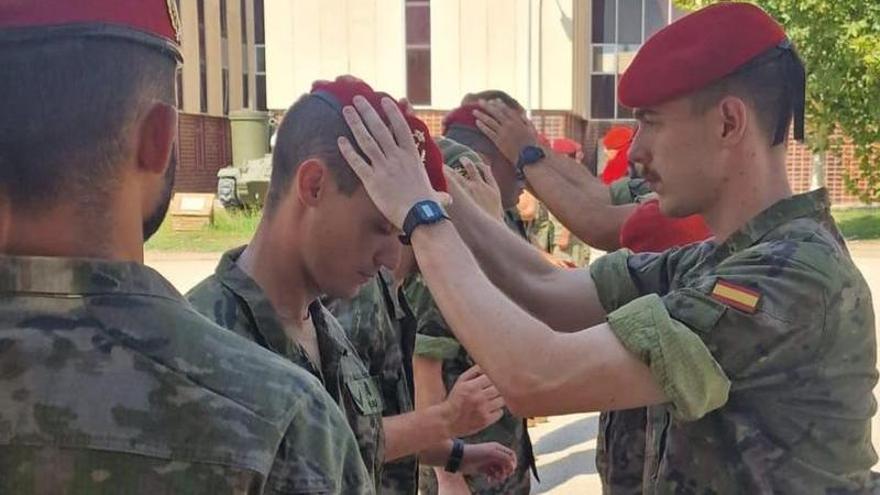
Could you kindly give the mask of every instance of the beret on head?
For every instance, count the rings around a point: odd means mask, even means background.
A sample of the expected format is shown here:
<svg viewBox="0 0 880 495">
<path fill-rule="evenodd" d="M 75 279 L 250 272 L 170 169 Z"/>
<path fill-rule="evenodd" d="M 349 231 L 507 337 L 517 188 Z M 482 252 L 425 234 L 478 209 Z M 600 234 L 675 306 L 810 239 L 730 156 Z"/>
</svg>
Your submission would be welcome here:
<svg viewBox="0 0 880 495">
<path fill-rule="evenodd" d="M 0 2 L 0 43 L 9 40 L 43 40 L 51 38 L 78 37 L 124 39 L 156 48 L 181 61 L 179 46 L 179 30 L 181 26 L 175 0 L 6 0 Z"/>
<path fill-rule="evenodd" d="M 658 200 L 652 200 L 639 205 L 623 224 L 620 233 L 620 245 L 635 252 L 661 252 L 671 248 L 703 241 L 711 237 L 711 232 L 702 217 L 698 215 L 694 215 L 682 218 L 674 218 L 663 215 L 660 210 Z"/>
<path fill-rule="evenodd" d="M 443 120 L 442 125 L 444 135 L 450 127 L 455 126 L 468 128 L 479 131 L 476 125 L 476 118 L 474 115 L 474 110 L 482 110 L 482 107 L 476 103 L 471 103 L 460 106 L 448 113 Z"/>
<path fill-rule="evenodd" d="M 630 144 L 634 135 L 634 131 L 632 128 L 625 126 L 612 126 L 602 140 L 603 145 L 606 149 L 613 150 L 619 150 Z"/>
<path fill-rule="evenodd" d="M 582 149 L 580 143 L 568 138 L 557 138 L 552 141 L 552 150 L 556 153 L 567 155 L 573 154 Z"/>
<path fill-rule="evenodd" d="M 381 105 L 382 98 L 387 97 L 397 101 L 386 93 L 376 91 L 365 82 L 352 76 L 340 76 L 334 81 L 317 81 L 313 83 L 310 95 L 323 101 L 341 115 L 343 107 L 353 104 L 354 97 L 358 95 L 363 96 L 388 125 L 389 121 Z M 409 126 L 423 163 L 432 186 L 437 191 L 447 191 L 447 185 L 443 170 L 443 160 L 441 152 L 432 138 L 426 124 L 421 120 L 413 115 L 407 113 L 405 109 L 397 103 Z"/>
<path fill-rule="evenodd" d="M 734 2 L 725 2 L 712 5 L 687 15 L 659 31 L 645 42 L 620 80 L 618 90 L 620 103 L 631 108 L 653 106 L 697 91 L 733 73 L 756 57 L 786 40 L 786 36 L 781 26 L 760 8 L 748 3 Z"/>
</svg>

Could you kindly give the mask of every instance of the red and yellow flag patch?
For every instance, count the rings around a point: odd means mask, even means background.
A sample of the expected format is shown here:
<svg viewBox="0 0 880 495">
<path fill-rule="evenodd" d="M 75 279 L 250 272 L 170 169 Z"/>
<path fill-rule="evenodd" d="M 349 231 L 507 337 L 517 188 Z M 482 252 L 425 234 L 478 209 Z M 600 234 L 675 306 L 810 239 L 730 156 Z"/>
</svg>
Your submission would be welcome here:
<svg viewBox="0 0 880 495">
<path fill-rule="evenodd" d="M 711 293 L 712 298 L 724 304 L 744 312 L 751 314 L 755 313 L 762 294 L 753 289 L 726 281 L 718 278 Z"/>
</svg>

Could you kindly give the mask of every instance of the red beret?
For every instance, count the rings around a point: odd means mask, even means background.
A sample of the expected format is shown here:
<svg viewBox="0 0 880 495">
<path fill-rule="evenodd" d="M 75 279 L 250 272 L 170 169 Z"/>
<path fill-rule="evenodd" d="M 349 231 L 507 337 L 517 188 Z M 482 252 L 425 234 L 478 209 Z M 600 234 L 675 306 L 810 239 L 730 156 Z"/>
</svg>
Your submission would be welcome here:
<svg viewBox="0 0 880 495">
<path fill-rule="evenodd" d="M 0 2 L 0 30 L 13 30 L 20 28 L 51 28 L 39 32 L 37 38 L 82 36 L 123 38 L 157 47 L 180 60 L 179 45 L 180 20 L 174 0 L 6 0 Z M 11 31 L 6 34 L 15 34 Z"/>
<path fill-rule="evenodd" d="M 629 144 L 632 140 L 634 135 L 634 131 L 632 128 L 625 126 L 613 126 L 606 134 L 603 138 L 602 142 L 605 148 L 612 150 L 620 150 Z"/>
<path fill-rule="evenodd" d="M 629 171 L 629 160 L 628 156 L 630 145 L 629 141 L 617 150 L 617 154 L 606 163 L 602 173 L 601 178 L 604 184 L 609 185 L 615 181 L 627 175 Z"/>
<path fill-rule="evenodd" d="M 573 154 L 580 150 L 582 147 L 579 143 L 571 139 L 565 138 L 557 138 L 552 141 L 552 150 L 557 153 L 565 155 Z"/>
<path fill-rule="evenodd" d="M 620 243 L 622 247 L 627 248 L 635 252 L 661 252 L 674 247 L 678 247 L 706 240 L 713 235 L 701 216 L 695 215 L 683 218 L 673 218 L 665 216 L 660 212 L 658 200 L 652 200 L 641 204 L 637 208 L 624 223 L 620 232 Z"/>
<path fill-rule="evenodd" d="M 760 8 L 748 3 L 734 2 L 724 2 L 709 6 L 686 16 L 659 31 L 645 42 L 620 80 L 618 90 L 619 103 L 631 108 L 650 107 L 689 94 L 733 73 L 750 61 L 786 40 L 786 36 L 781 26 Z"/>
<path fill-rule="evenodd" d="M 451 126 L 459 126 L 478 130 L 476 123 L 476 118 L 474 115 L 474 110 L 482 110 L 482 108 L 479 104 L 474 103 L 463 105 L 453 110 L 446 115 L 442 122 L 443 135 L 444 135 Z"/>
<path fill-rule="evenodd" d="M 363 96 L 377 112 L 387 124 L 388 120 L 380 103 L 383 97 L 387 97 L 397 101 L 386 93 L 374 91 L 372 87 L 365 82 L 352 76 L 339 76 L 335 81 L 316 81 L 312 86 L 311 95 L 320 99 L 328 104 L 340 114 L 344 106 L 352 105 L 354 97 L 358 95 Z M 443 169 L 443 161 L 442 154 L 437 145 L 431 137 L 428 127 L 423 121 L 410 114 L 398 103 L 400 109 L 408 123 L 416 143 L 432 187 L 438 191 L 447 191 L 447 185 Z"/>
</svg>

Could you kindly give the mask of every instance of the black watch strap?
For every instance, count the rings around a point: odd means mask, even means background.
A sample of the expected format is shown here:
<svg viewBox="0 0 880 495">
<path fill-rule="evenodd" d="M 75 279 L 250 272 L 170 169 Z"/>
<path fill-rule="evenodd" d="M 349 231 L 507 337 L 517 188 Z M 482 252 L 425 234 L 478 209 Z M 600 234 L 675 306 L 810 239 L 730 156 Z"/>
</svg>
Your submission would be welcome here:
<svg viewBox="0 0 880 495">
<path fill-rule="evenodd" d="M 403 233 L 399 238 L 404 245 L 410 245 L 412 232 L 420 225 L 427 224 L 433 224 L 449 218 L 444 210 L 436 201 L 428 200 L 424 200 L 418 202 L 411 207 L 405 219 L 402 227 Z"/>
<path fill-rule="evenodd" d="M 460 468 L 463 459 L 465 443 L 460 439 L 457 438 L 453 440 L 453 445 L 447 463 L 445 467 L 445 471 L 451 473 L 456 473 Z"/>
</svg>

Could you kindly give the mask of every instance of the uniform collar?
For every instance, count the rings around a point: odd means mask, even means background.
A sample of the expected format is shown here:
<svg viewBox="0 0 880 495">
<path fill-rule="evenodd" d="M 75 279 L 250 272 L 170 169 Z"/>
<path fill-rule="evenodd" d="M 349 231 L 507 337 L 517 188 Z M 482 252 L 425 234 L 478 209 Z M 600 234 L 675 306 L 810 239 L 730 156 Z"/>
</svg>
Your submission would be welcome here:
<svg viewBox="0 0 880 495">
<path fill-rule="evenodd" d="M 728 255 L 740 251 L 756 244 L 774 230 L 795 219 L 803 217 L 816 217 L 829 214 L 830 205 L 827 190 L 823 188 L 813 191 L 793 196 L 779 201 L 756 216 L 740 229 L 732 234 L 726 241 L 718 246 L 719 250 L 726 250 Z"/>
<path fill-rule="evenodd" d="M 0 292 L 13 293 L 32 293 L 66 295 L 99 295 L 118 294 L 162 297 L 183 302 L 183 296 L 164 278 L 156 271 L 140 263 L 78 258 L 17 256 L 0 256 Z"/>
<path fill-rule="evenodd" d="M 316 376 L 323 379 L 322 373 L 314 368 L 305 351 L 296 341 L 287 335 L 280 317 L 266 294 L 253 278 L 240 268 L 237 262 L 246 246 L 240 246 L 224 253 L 215 271 L 215 275 L 220 283 L 239 298 L 245 305 L 255 326 L 254 331 L 259 334 L 273 352 L 289 357 L 299 357 L 301 364 L 310 368 Z M 332 318 L 317 298 L 308 306 L 308 311 L 314 325 L 320 349 L 322 364 L 326 364 L 331 356 L 324 355 L 329 352 L 343 352 L 345 346 L 329 328 L 330 322 L 328 318 Z"/>
</svg>

